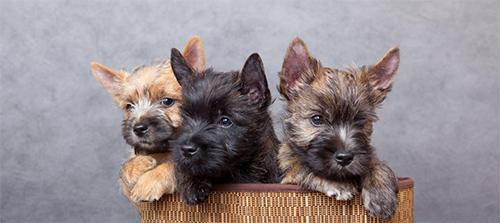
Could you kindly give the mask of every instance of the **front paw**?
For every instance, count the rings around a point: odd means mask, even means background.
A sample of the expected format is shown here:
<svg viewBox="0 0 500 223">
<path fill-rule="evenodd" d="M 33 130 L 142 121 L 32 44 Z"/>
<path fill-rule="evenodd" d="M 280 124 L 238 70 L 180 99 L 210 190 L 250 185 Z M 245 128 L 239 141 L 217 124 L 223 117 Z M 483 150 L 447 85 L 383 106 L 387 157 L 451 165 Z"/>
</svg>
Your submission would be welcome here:
<svg viewBox="0 0 500 223">
<path fill-rule="evenodd" d="M 364 203 L 365 209 L 369 211 L 372 216 L 387 219 L 392 218 L 396 213 L 398 209 L 398 200 L 397 196 L 398 190 L 398 181 L 393 171 L 386 164 L 375 157 L 372 161 L 370 170 L 362 178 L 362 198 Z"/>
<path fill-rule="evenodd" d="M 203 203 L 209 195 L 212 189 L 212 184 L 208 182 L 200 182 L 202 183 L 193 184 L 188 187 L 183 188 L 179 188 L 180 191 L 182 195 L 182 197 L 185 203 L 189 205 L 194 205 Z"/>
<path fill-rule="evenodd" d="M 331 182 L 332 183 L 325 184 L 324 188 L 325 190 L 325 194 L 328 196 L 335 196 L 337 200 L 341 200 L 343 201 L 352 199 L 355 194 L 357 193 L 357 189 L 353 184 L 349 183 L 345 183 Z"/>
<path fill-rule="evenodd" d="M 328 180 L 324 178 L 316 176 L 311 173 L 302 180 L 301 185 L 313 190 L 319 191 L 329 196 L 336 196 L 336 200 L 348 200 L 352 198 L 358 192 L 358 188 L 353 183 L 349 182 L 340 182 Z"/>
<path fill-rule="evenodd" d="M 174 180 L 166 180 L 160 175 L 166 173 L 159 173 L 155 170 L 145 173 L 134 186 L 131 192 L 131 196 L 132 200 L 136 202 L 141 201 L 151 201 L 158 200 L 165 194 L 170 194 L 175 191 L 176 183 Z"/>
<path fill-rule="evenodd" d="M 385 219 L 389 219 L 393 217 L 396 213 L 398 209 L 398 205 L 397 194 L 392 188 L 379 188 L 374 190 L 368 189 L 363 189 L 362 194 L 362 198 L 364 203 L 365 209 L 369 211 L 371 216 Z"/>
<path fill-rule="evenodd" d="M 128 187 L 132 189 L 137 182 L 138 182 L 140 177 L 144 175 L 147 172 L 153 169 L 157 166 L 157 161 L 153 158 L 149 156 L 138 156 L 132 158 L 127 162 L 123 164 L 121 172 L 121 178 L 122 182 L 126 184 Z"/>
</svg>

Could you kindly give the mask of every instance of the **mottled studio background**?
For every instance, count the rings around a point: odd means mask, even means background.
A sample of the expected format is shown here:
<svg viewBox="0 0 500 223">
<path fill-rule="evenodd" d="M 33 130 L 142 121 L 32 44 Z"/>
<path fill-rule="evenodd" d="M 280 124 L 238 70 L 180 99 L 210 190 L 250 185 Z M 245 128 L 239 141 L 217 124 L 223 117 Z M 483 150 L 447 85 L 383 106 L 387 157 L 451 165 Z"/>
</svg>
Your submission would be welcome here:
<svg viewBox="0 0 500 223">
<path fill-rule="evenodd" d="M 499 176 L 499 149 L 500 1 L 204 1 L 2 1 L 0 5 L 1 85 L 0 115 L 1 199 L 0 222 L 140 222 L 134 208 L 119 191 L 118 174 L 121 162 L 127 155 L 128 148 L 121 137 L 121 112 L 113 104 L 110 96 L 91 74 L 90 62 L 99 62 L 111 68 L 131 68 L 157 58 L 169 59 L 171 47 L 182 49 L 192 35 L 199 35 L 203 41 L 208 65 L 220 70 L 240 69 L 250 53 L 258 52 L 263 60 L 274 98 L 279 98 L 275 87 L 278 83 L 277 75 L 289 43 L 296 37 L 300 37 L 307 43 L 311 54 L 330 67 L 340 67 L 351 63 L 374 64 L 394 45 L 401 46 L 401 63 L 394 87 L 379 114 L 381 121 L 375 124 L 373 140 L 381 157 L 386 160 L 398 175 L 412 177 L 415 181 L 415 222 L 499 222 L 500 181 Z M 276 99 L 272 113 L 280 133 L 279 116 L 282 112 L 282 102 Z"/>
</svg>

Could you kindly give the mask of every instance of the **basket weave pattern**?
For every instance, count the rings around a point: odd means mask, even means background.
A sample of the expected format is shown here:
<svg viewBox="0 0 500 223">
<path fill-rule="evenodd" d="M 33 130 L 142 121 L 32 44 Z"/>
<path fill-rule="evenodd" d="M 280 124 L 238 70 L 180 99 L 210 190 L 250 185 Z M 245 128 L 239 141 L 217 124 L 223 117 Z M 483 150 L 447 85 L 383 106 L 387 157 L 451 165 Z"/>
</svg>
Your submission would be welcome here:
<svg viewBox="0 0 500 223">
<path fill-rule="evenodd" d="M 192 206 L 184 204 L 179 193 L 165 195 L 158 201 L 141 203 L 142 223 L 184 222 L 337 222 L 348 223 L 355 222 L 378 223 L 413 223 L 413 180 L 409 178 L 399 178 L 399 186 L 400 190 L 398 194 L 399 209 L 396 215 L 389 221 L 371 217 L 364 208 L 360 193 L 348 201 L 337 201 L 334 197 L 330 197 L 318 192 L 298 189 L 296 185 L 266 184 L 263 188 L 262 184 L 237 184 L 217 185 L 203 204 Z"/>
</svg>

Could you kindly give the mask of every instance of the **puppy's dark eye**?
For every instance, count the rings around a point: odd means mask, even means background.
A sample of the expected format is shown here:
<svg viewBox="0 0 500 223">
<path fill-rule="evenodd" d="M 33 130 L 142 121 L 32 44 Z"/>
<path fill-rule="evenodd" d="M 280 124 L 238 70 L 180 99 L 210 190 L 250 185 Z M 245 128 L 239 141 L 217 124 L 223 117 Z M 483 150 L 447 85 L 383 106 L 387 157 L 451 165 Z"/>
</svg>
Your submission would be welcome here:
<svg viewBox="0 0 500 223">
<path fill-rule="evenodd" d="M 126 110 L 130 110 L 134 108 L 134 104 L 133 106 L 130 102 L 129 104 L 127 104 L 125 108 Z"/>
<path fill-rule="evenodd" d="M 312 119 L 310 119 L 312 124 L 316 126 L 320 126 L 320 125 L 324 124 L 324 120 L 322 116 L 318 115 L 314 115 L 314 116 L 310 118 Z"/>
<path fill-rule="evenodd" d="M 219 122 L 219 126 L 223 127 L 224 128 L 228 128 L 232 126 L 233 122 L 231 121 L 232 120 L 226 117 L 222 117 L 224 118 L 221 118 Z"/>
<path fill-rule="evenodd" d="M 166 106 L 169 107 L 173 105 L 175 101 L 173 101 L 175 100 L 170 98 L 166 98 L 162 100 L 161 103 L 161 104 Z"/>
</svg>

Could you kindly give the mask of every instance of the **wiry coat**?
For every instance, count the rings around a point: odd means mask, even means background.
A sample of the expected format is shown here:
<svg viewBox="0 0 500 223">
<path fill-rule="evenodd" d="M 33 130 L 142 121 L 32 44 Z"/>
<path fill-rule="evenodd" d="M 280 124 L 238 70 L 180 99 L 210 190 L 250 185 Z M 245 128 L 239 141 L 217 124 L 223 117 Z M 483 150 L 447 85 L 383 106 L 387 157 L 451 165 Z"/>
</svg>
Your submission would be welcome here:
<svg viewBox="0 0 500 223">
<path fill-rule="evenodd" d="M 271 103 L 271 98 L 260 57 L 256 54 L 250 56 L 241 72 L 217 72 L 212 69 L 208 69 L 202 72 L 195 72 L 184 62 L 180 53 L 173 48 L 171 61 L 174 72 L 179 82 L 183 87 L 183 104 L 181 108 L 183 119 L 182 133 L 179 138 L 174 153 L 174 158 L 177 164 L 177 176 L 179 180 L 179 189 L 185 202 L 191 205 L 203 202 L 211 190 L 212 185 L 218 183 L 264 183 L 277 182 L 279 175 L 277 171 L 277 148 L 279 144 L 273 128 L 268 108 Z"/>
<path fill-rule="evenodd" d="M 127 158 L 120 172 L 120 184 L 125 195 L 137 206 L 139 201 L 149 201 L 158 199 L 166 193 L 174 193 L 177 183 L 175 178 L 172 154 L 172 141 L 178 137 L 182 120 L 180 112 L 180 105 L 182 104 L 181 87 L 177 82 L 170 65 L 170 61 L 155 60 L 152 64 L 139 66 L 130 72 L 124 69 L 117 71 L 112 70 L 98 63 L 91 63 L 92 70 L 97 80 L 105 87 L 107 91 L 114 95 L 114 100 L 125 113 L 123 119 L 122 134 L 127 143 L 132 146 L 131 156 Z M 189 62 L 198 69 L 204 69 L 204 55 L 201 40 L 195 35 L 186 45 L 184 53 Z"/>
<path fill-rule="evenodd" d="M 397 209 L 397 180 L 392 170 L 375 155 L 374 150 L 370 143 L 373 129 L 372 123 L 378 120 L 375 111 L 391 89 L 393 79 L 399 62 L 399 50 L 394 48 L 376 65 L 371 67 L 351 68 L 345 71 L 323 67 L 320 62 L 310 56 L 305 45 L 302 40 L 297 39 L 291 43 L 286 55 L 280 75 L 280 92 L 287 102 L 286 115 L 284 122 L 284 129 L 285 137 L 279 152 L 280 169 L 285 173 L 282 183 L 298 184 L 303 187 L 323 192 L 329 196 L 335 195 L 338 200 L 348 200 L 361 189 L 365 206 L 373 216 L 387 218 L 394 215 Z"/>
</svg>

